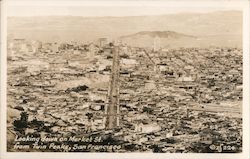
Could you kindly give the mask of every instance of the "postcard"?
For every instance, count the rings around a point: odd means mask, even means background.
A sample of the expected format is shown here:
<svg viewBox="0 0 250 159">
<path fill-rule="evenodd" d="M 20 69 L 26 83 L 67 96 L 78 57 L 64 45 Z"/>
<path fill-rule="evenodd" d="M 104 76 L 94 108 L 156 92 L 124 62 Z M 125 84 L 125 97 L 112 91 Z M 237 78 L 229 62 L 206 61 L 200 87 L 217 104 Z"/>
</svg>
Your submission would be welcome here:
<svg viewBox="0 0 250 159">
<path fill-rule="evenodd" d="M 244 159 L 249 157 L 249 17 L 249 1 L 229 1 L 225 0 L 215 1 L 120 1 L 32 1 L 2 0 L 1 6 L 1 158 L 5 159 L 26 158 L 129 158 L 163 158 Z"/>
</svg>

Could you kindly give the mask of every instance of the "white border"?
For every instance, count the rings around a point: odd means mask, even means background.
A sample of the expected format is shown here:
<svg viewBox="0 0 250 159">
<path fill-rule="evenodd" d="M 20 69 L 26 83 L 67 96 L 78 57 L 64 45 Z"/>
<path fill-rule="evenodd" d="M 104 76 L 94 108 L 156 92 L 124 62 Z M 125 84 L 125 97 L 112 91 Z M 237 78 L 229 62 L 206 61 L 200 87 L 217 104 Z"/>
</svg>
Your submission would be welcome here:
<svg viewBox="0 0 250 159">
<path fill-rule="evenodd" d="M 213 159 L 217 158 L 222 159 L 245 159 L 249 158 L 249 105 L 250 107 L 249 100 L 250 89 L 249 80 L 250 82 L 249 73 L 249 58 L 250 60 L 249 51 L 249 1 L 228 1 L 224 0 L 212 1 L 162 1 L 158 0 L 150 1 L 152 0 L 146 1 L 75 1 L 35 1 L 11 0 L 9 1 L 3 0 L 1 8 L 1 70 L 1 132 L 0 159 L 15 159 L 17 158 L 24 159 L 42 158 L 40 159 L 54 158 L 52 159 L 59 158 L 66 159 L 70 158 L 77 159 L 81 158 L 102 159 L 121 158 L 128 159 L 151 158 L 155 158 L 162 159 L 167 157 L 170 158 L 174 158 L 195 159 L 199 158 L 208 159 Z M 162 154 L 146 153 L 71 153 L 52 153 L 44 152 L 40 153 L 30 152 L 6 152 L 6 90 L 6 80 L 7 82 L 6 69 L 7 65 L 6 58 L 7 47 L 6 42 L 7 29 L 6 25 L 7 19 L 6 11 L 7 5 L 26 6 L 42 5 L 43 6 L 54 6 L 52 5 L 61 6 L 161 6 L 165 5 L 167 7 L 171 6 L 178 7 L 235 7 L 242 8 L 243 12 L 243 78 L 243 126 L 243 152 L 234 154 L 218 154 L 214 153 L 192 154 L 190 153 L 186 154 L 182 154 L 174 153 L 176 154 L 166 153 Z"/>
<path fill-rule="evenodd" d="M 67 0 L 53 0 L 49 1 L 43 0 L 45 1 L 39 0 L 9 0 L 8 3 L 13 6 L 35 6 L 33 5 L 40 6 L 150 6 L 148 7 L 155 6 L 162 6 L 164 5 L 170 7 L 168 6 L 174 7 L 172 6 L 185 7 L 235 7 L 241 7 L 246 4 L 246 0 L 217 0 L 203 0 L 199 1 L 195 0 L 178 0 L 180 1 L 172 0 L 128 0 L 130 1 L 122 0 L 71 0 L 73 1 Z"/>
<path fill-rule="evenodd" d="M 243 18 L 243 152 L 246 153 L 247 156 L 244 158 L 250 158 L 250 116 L 249 118 L 250 112 L 250 108 L 249 110 L 250 104 L 250 79 L 250 33 L 250 5 L 248 0 L 248 5 L 247 3 L 244 7 Z"/>
<path fill-rule="evenodd" d="M 0 85 L 1 91 L 1 112 L 0 110 L 1 116 L 0 114 L 1 120 L 0 119 L 1 125 L 1 132 L 0 139 L 1 143 L 0 152 L 0 158 L 2 158 L 3 152 L 7 151 L 6 150 L 4 145 L 6 145 L 6 136 L 3 134 L 6 134 L 6 131 L 7 130 L 2 127 L 5 126 L 6 129 L 6 126 L 6 114 L 7 114 L 5 102 L 2 101 L 6 101 L 6 95 L 4 92 L 5 89 L 6 91 L 6 86 L 5 81 L 7 81 L 6 70 L 7 63 L 6 52 L 7 52 L 6 45 L 7 40 L 4 40 L 6 36 L 7 31 L 6 18 L 6 9 L 5 4 L 6 6 L 6 1 L 1 1 L 1 23 L 1 59 L 0 57 L 1 63 L 1 79 L 0 77 L 1 83 L 1 87 Z"/>
</svg>

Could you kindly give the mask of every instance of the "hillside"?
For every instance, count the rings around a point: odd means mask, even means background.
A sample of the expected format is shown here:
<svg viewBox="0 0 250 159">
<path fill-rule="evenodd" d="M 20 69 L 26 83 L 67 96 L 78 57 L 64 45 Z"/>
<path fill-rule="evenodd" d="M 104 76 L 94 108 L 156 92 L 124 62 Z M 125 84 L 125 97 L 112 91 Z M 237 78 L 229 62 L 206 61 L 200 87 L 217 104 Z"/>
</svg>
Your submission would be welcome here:
<svg viewBox="0 0 250 159">
<path fill-rule="evenodd" d="M 158 44 L 158 47 L 165 48 L 169 48 L 188 47 L 209 47 L 213 46 L 228 47 L 237 47 L 241 48 L 241 37 L 236 35 L 225 35 L 203 36 L 196 36 L 188 35 L 171 31 L 145 31 L 141 32 L 138 32 L 138 33 L 120 37 L 120 40 L 127 44 L 131 46 L 152 48 L 154 44 Z"/>
<path fill-rule="evenodd" d="M 138 33 L 125 36 L 121 36 L 120 38 L 122 39 L 127 38 L 139 38 L 141 36 L 147 36 L 153 38 L 157 38 L 155 37 L 162 38 L 172 38 L 177 39 L 185 37 L 194 38 L 196 37 L 192 36 L 179 33 L 172 31 L 140 31 L 142 32 L 138 32 Z"/>
<path fill-rule="evenodd" d="M 120 37 L 120 40 L 127 44 L 131 46 L 144 47 L 153 47 L 154 44 L 156 44 L 161 47 L 181 47 L 186 43 L 189 41 L 193 41 L 197 39 L 197 37 L 180 33 L 179 33 L 172 31 L 141 31 L 143 32 L 138 32 L 138 33 Z M 181 45 L 177 45 L 173 43 L 179 42 L 180 43 L 181 41 Z"/>
</svg>

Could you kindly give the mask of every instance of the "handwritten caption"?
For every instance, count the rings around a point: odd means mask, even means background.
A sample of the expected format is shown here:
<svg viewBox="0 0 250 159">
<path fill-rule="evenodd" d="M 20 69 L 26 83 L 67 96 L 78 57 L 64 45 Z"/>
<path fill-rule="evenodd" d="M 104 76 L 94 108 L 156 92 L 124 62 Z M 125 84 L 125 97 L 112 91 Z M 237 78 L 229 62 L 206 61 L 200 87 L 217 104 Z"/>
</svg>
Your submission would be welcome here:
<svg viewBox="0 0 250 159">
<path fill-rule="evenodd" d="M 121 149 L 121 145 L 109 144 L 110 143 L 103 144 L 103 140 L 102 137 L 78 137 L 74 136 L 66 137 L 38 137 L 28 136 L 22 137 L 16 136 L 14 141 L 15 143 L 13 147 L 14 149 L 23 150 L 28 150 L 32 149 L 37 150 L 51 150 L 68 152 L 69 151 L 89 151 L 87 150 L 98 151 L 119 150 Z"/>
</svg>

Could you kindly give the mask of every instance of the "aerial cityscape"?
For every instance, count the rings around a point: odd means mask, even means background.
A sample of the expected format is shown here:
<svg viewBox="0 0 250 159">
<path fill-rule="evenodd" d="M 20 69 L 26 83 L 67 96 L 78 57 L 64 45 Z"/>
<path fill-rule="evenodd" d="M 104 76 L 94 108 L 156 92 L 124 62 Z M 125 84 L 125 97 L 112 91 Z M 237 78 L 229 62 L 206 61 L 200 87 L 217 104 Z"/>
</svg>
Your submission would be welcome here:
<svg viewBox="0 0 250 159">
<path fill-rule="evenodd" d="M 243 81 L 242 60 L 243 54 L 240 42 L 228 41 L 224 43 L 220 38 L 218 46 L 214 40 L 216 36 L 205 38 L 200 36 L 171 30 L 152 30 L 148 29 L 112 38 L 103 36 L 87 41 L 65 41 L 61 40 L 47 41 L 43 39 L 35 39 L 18 36 L 12 32 L 8 39 L 7 70 L 7 149 L 11 152 L 66 152 L 120 152 L 189 153 L 235 153 L 242 152 L 242 99 Z"/>
</svg>

